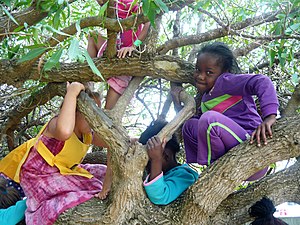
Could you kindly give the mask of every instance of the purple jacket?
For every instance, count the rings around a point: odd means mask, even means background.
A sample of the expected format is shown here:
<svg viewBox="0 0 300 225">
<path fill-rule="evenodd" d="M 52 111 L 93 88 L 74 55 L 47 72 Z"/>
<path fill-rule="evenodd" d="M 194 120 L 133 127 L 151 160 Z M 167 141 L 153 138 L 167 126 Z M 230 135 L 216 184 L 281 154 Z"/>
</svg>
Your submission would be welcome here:
<svg viewBox="0 0 300 225">
<path fill-rule="evenodd" d="M 262 123 L 262 119 L 272 114 L 277 115 L 277 111 L 279 105 L 274 86 L 270 79 L 266 76 L 258 74 L 256 75 L 223 73 L 217 79 L 214 86 L 209 93 L 205 93 L 202 98 L 202 104 L 208 101 L 224 95 L 236 96 L 240 96 L 240 100 L 235 104 L 233 104 L 221 113 L 233 120 L 241 126 L 250 134 Z M 257 96 L 259 101 L 262 115 L 262 117 L 258 114 L 255 102 L 254 103 L 253 95 Z"/>
</svg>

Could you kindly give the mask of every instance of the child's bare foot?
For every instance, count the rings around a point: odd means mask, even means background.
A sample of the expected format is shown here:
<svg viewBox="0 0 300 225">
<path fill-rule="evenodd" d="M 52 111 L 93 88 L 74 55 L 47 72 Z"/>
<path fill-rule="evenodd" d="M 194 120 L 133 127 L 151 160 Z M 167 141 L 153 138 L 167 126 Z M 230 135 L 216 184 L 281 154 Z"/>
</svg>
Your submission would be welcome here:
<svg viewBox="0 0 300 225">
<path fill-rule="evenodd" d="M 102 191 L 95 195 L 95 197 L 96 197 L 102 200 L 106 199 L 109 193 L 110 189 L 108 189 L 108 190 L 103 188 Z"/>
<path fill-rule="evenodd" d="M 94 196 L 97 197 L 98 197 L 98 198 L 103 200 L 104 199 L 107 197 L 110 191 L 112 182 L 112 172 L 110 168 L 111 167 L 107 167 L 107 169 L 104 179 L 103 186 L 101 192 L 100 192 Z"/>
</svg>

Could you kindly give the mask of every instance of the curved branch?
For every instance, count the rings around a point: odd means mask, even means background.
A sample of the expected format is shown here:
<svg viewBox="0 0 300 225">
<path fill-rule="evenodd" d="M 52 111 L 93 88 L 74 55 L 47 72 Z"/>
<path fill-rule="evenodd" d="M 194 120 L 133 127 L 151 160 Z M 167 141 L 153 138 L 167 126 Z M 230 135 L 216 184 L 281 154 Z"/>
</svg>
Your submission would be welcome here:
<svg viewBox="0 0 300 225">
<path fill-rule="evenodd" d="M 104 78 L 107 79 L 110 77 L 123 75 L 125 74 L 129 76 L 145 76 L 150 75 L 155 78 L 161 78 L 176 82 L 184 82 L 193 83 L 194 81 L 193 77 L 194 65 L 172 56 L 153 56 L 144 54 L 141 58 L 129 58 L 121 59 L 115 58 L 109 60 L 105 58 L 98 58 L 93 61 L 101 72 Z M 101 78 L 94 74 L 87 63 L 80 64 L 78 63 L 61 63 L 61 67 L 59 70 L 55 69 L 47 72 L 47 76 L 41 76 L 38 72 L 37 65 L 31 67 L 28 73 L 23 74 L 24 69 L 19 68 L 15 61 L 2 60 L 0 63 L 0 73 L 1 79 L 0 83 L 4 84 L 5 83 L 15 85 L 23 82 L 29 79 L 42 81 L 43 82 L 56 82 L 75 81 L 84 82 L 91 81 L 102 82 Z"/>
<path fill-rule="evenodd" d="M 184 91 L 181 91 L 180 94 L 180 101 L 184 103 L 184 108 L 178 113 L 174 119 L 170 122 L 159 132 L 157 136 L 162 140 L 167 137 L 167 140 L 171 139 L 172 134 L 188 119 L 195 113 L 195 105 L 196 105 L 194 100 L 193 97 L 192 97 Z"/>
<path fill-rule="evenodd" d="M 287 105 L 282 113 L 282 116 L 292 116 L 296 114 L 297 113 L 296 110 L 300 108 L 300 84 L 298 84 L 295 88 L 295 89 L 292 95 L 290 100 L 289 100 Z"/>
<path fill-rule="evenodd" d="M 245 189 L 232 194 L 219 205 L 214 215 L 211 219 L 210 224 L 218 224 L 222 225 L 231 224 L 243 224 L 251 220 L 251 218 L 248 213 L 248 210 L 252 204 L 261 199 L 262 197 L 267 196 L 273 200 L 276 205 L 289 201 L 294 202 L 300 204 L 300 179 L 299 181 L 300 173 L 300 164 L 299 162 L 284 170 L 274 174 L 270 175 L 255 183 L 251 185 Z"/>
<path fill-rule="evenodd" d="M 253 50 L 261 46 L 266 42 L 263 41 L 255 41 L 249 44 L 244 48 L 238 48 L 233 51 L 233 52 L 236 57 L 244 56 L 246 55 Z"/>
<path fill-rule="evenodd" d="M 179 38 L 175 38 L 171 40 L 168 41 L 162 45 L 158 47 L 157 52 L 160 54 L 164 54 L 168 52 L 169 50 L 187 45 L 194 44 L 198 44 L 207 41 L 226 36 L 232 32 L 234 31 L 243 29 L 250 26 L 257 26 L 265 22 L 271 22 L 277 20 L 276 16 L 279 12 L 277 11 L 275 12 L 267 13 L 257 17 L 245 19 L 244 21 L 236 23 L 226 27 L 219 28 L 203 33 L 199 35 L 189 35 L 185 37 Z"/>
<path fill-rule="evenodd" d="M 291 117 L 279 121 L 274 130 L 276 137 L 270 140 L 267 146 L 258 147 L 245 143 L 232 149 L 211 166 L 204 172 L 202 173 L 200 178 L 194 186 L 190 189 L 189 194 L 191 195 L 192 201 L 186 201 L 183 212 L 182 210 L 183 221 L 187 221 L 191 224 L 197 223 L 197 220 L 203 221 L 203 225 L 208 223 L 208 217 L 212 215 L 224 199 L 226 199 L 229 194 L 232 193 L 239 184 L 258 171 L 264 168 L 274 162 L 281 160 L 286 159 L 300 155 L 300 136 L 299 127 L 300 117 Z M 276 148 L 276 154 L 273 153 Z"/>
<path fill-rule="evenodd" d="M 15 130 L 19 124 L 22 118 L 27 115 L 35 108 L 40 105 L 44 105 L 46 103 L 55 96 L 59 95 L 63 95 L 62 90 L 66 89 L 65 88 L 65 84 L 49 83 L 43 88 L 31 94 L 28 98 L 24 99 L 21 103 L 8 112 L 6 113 L 5 118 L 7 118 L 7 121 L 1 124 L 1 136 L 11 130 Z"/>
<path fill-rule="evenodd" d="M 0 17 L 0 34 L 4 34 L 7 33 L 7 35 L 8 35 L 17 28 L 25 23 L 29 26 L 31 26 L 39 22 L 45 18 L 49 15 L 49 11 L 46 11 L 42 12 L 37 8 L 36 4 L 32 4 L 31 6 L 24 10 L 19 12 L 13 13 L 11 13 L 12 17 L 19 23 L 17 24 L 16 24 L 10 20 L 9 16 L 4 16 Z M 5 34 L 0 36 L 0 42 L 4 37 L 5 39 Z M 77 0 L 70 0 L 69 3 L 70 4 L 72 3 Z M 22 31 L 25 28 L 23 27 Z"/>
</svg>

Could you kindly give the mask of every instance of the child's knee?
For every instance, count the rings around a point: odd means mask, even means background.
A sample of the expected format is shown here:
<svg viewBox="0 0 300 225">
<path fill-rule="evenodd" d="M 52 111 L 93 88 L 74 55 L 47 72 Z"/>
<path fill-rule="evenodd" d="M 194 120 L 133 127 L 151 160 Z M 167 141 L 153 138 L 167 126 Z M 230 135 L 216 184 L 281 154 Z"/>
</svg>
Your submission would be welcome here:
<svg viewBox="0 0 300 225">
<path fill-rule="evenodd" d="M 215 122 L 219 122 L 221 117 L 224 115 L 220 113 L 215 111 L 208 111 L 204 113 L 200 116 L 199 123 L 203 125 L 204 124 L 210 124 Z"/>
<path fill-rule="evenodd" d="M 188 120 L 184 123 L 184 124 L 182 128 L 182 134 L 184 138 L 187 137 L 192 136 L 192 133 L 194 133 L 193 130 L 197 128 L 197 125 L 198 119 L 192 118 Z"/>
</svg>

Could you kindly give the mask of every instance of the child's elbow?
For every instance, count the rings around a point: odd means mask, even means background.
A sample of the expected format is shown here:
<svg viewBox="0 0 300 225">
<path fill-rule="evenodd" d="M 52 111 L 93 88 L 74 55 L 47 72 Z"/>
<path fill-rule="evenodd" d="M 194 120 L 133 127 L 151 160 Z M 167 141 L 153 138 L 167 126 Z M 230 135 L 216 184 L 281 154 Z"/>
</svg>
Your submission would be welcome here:
<svg viewBox="0 0 300 225">
<path fill-rule="evenodd" d="M 64 141 L 68 140 L 71 136 L 73 132 L 73 129 L 72 131 L 67 129 L 57 129 L 55 133 L 55 137 L 57 140 Z"/>
<path fill-rule="evenodd" d="M 159 199 L 157 196 L 153 197 L 148 196 L 150 200 L 153 204 L 158 205 L 164 206 L 169 204 L 175 200 L 177 198 L 173 199 L 169 198 L 171 197 L 161 196 Z"/>
</svg>

